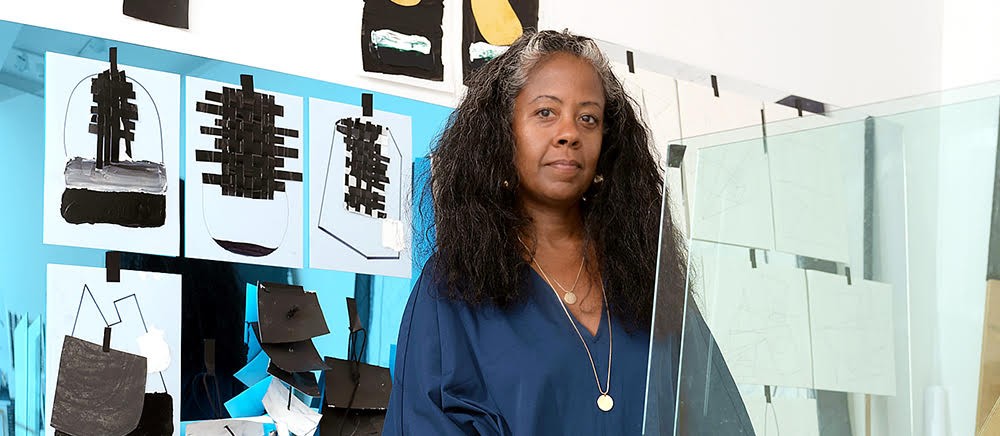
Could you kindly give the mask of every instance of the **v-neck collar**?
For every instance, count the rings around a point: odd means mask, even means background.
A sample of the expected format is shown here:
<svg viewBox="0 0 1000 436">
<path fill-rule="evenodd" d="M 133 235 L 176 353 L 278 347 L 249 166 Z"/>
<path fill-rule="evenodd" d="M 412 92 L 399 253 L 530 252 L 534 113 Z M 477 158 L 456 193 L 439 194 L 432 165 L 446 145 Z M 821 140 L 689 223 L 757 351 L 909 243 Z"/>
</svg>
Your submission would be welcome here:
<svg viewBox="0 0 1000 436">
<path fill-rule="evenodd" d="M 561 319 L 565 319 L 567 313 L 583 338 L 588 344 L 592 345 L 601 341 L 606 334 L 608 319 L 608 309 L 604 306 L 608 303 L 602 299 L 601 316 L 596 333 L 592 334 L 576 317 L 567 307 L 564 313 L 563 303 L 557 293 L 539 274 L 536 270 L 527 264 L 531 280 L 535 283 L 535 288 L 545 290 L 538 297 L 543 304 L 551 305 L 557 313 Z M 572 326 L 568 326 L 572 333 L 577 333 L 572 330 Z"/>
</svg>

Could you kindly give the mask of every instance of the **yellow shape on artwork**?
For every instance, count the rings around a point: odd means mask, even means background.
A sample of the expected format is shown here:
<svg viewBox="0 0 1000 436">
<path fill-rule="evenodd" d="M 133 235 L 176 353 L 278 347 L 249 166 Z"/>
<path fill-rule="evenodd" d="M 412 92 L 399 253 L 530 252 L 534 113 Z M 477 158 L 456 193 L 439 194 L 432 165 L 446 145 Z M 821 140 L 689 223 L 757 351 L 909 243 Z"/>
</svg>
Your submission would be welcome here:
<svg viewBox="0 0 1000 436">
<path fill-rule="evenodd" d="M 420 3 L 421 0 L 389 0 L 396 4 L 402 6 L 414 6 Z"/>
<path fill-rule="evenodd" d="M 481 34 L 489 44 L 500 46 L 510 46 L 523 32 L 522 24 L 511 6 L 508 0 L 471 0 L 472 12 Z"/>
</svg>

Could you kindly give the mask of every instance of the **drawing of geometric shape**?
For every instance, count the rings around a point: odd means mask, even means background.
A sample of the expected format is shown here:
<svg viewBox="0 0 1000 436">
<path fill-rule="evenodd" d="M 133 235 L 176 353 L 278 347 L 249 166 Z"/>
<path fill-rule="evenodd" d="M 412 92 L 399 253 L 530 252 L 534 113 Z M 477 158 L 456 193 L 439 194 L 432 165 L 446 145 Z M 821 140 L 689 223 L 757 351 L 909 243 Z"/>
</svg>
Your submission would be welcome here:
<svg viewBox="0 0 1000 436">
<path fill-rule="evenodd" d="M 846 170 L 863 161 L 864 123 L 851 123 L 796 133 L 768 137 L 768 154 L 773 202 L 775 250 L 842 263 L 849 263 L 848 222 L 862 220 L 862 198 L 849 196 L 852 179 L 848 177 Z M 863 182 L 859 173 L 857 183 Z"/>
<path fill-rule="evenodd" d="M 166 207 L 167 175 L 163 160 L 162 130 L 156 105 L 144 87 L 118 68 L 116 47 L 110 47 L 109 52 L 109 69 L 80 81 L 71 93 L 69 109 L 83 109 L 89 106 L 89 117 L 85 126 L 76 122 L 80 117 L 66 117 L 65 127 L 84 129 L 95 136 L 96 147 L 92 158 L 75 156 L 69 158 L 64 170 L 66 188 L 62 196 L 60 212 L 66 222 L 72 224 L 113 224 L 121 226 L 146 228 L 163 226 L 166 220 Z M 134 85 L 144 92 L 143 97 L 151 100 L 154 111 L 146 116 L 155 117 L 157 130 L 145 129 L 137 140 L 136 127 L 140 116 Z M 133 143 L 144 148 L 159 147 L 159 158 L 157 162 L 145 160 L 133 160 Z M 77 90 L 84 90 L 87 80 L 92 103 L 73 106 Z M 64 143 L 64 150 L 69 151 L 70 145 Z M 80 144 L 72 144 L 77 151 Z M 122 160 L 123 153 L 129 160 Z"/>
<path fill-rule="evenodd" d="M 386 218 L 399 221 L 404 208 L 403 173 L 403 154 L 390 128 L 356 118 L 345 118 L 337 121 L 330 151 L 318 223 L 318 228 L 367 260 L 394 260 L 400 258 L 400 252 L 383 245 L 381 237 Z M 340 168 L 346 166 L 347 175 Z M 363 159 L 353 158 L 359 154 Z"/>
<path fill-rule="evenodd" d="M 46 361 L 44 377 L 51 382 L 46 383 L 45 408 L 47 416 L 53 416 L 53 401 L 59 372 L 63 364 L 61 352 L 64 340 L 67 336 L 94 344 L 101 344 L 105 327 L 112 327 L 111 347 L 124 353 L 142 357 L 144 362 L 140 390 L 144 394 L 137 404 L 141 410 L 138 423 L 144 428 L 162 429 L 173 428 L 171 435 L 180 435 L 180 412 L 181 366 L 179 362 L 181 322 L 181 281 L 179 275 L 121 270 L 121 283 L 106 283 L 106 269 L 49 264 L 47 270 L 46 326 Z M 140 339 L 148 336 L 150 331 L 158 333 L 172 359 L 162 372 L 151 372 L 150 362 L 160 361 L 162 357 L 155 357 L 151 360 L 142 354 L 148 351 Z M 117 374 L 102 381 L 107 384 Z M 141 434 L 164 434 L 156 431 Z M 53 434 L 51 429 L 44 434 Z"/>
<path fill-rule="evenodd" d="M 893 290 L 892 285 L 864 280 L 855 280 L 849 286 L 845 276 L 807 270 L 814 368 L 815 389 L 891 396 L 896 394 L 893 310 Z"/>
<path fill-rule="evenodd" d="M 773 225 L 767 162 L 762 139 L 698 149 L 697 160 L 696 182 L 694 187 L 693 212 L 691 227 L 692 237 L 696 239 L 770 250 L 774 248 Z"/>
<path fill-rule="evenodd" d="M 362 14 L 361 29 L 361 54 L 364 71 L 406 76 L 443 82 L 442 43 L 443 0 L 422 0 L 415 3 L 403 5 L 391 0 L 365 0 Z"/>
<path fill-rule="evenodd" d="M 462 62 L 464 79 L 467 84 L 473 72 L 490 60 L 502 54 L 525 29 L 538 29 L 538 0 L 463 0 Z"/>
<path fill-rule="evenodd" d="M 252 75 L 241 75 L 241 88 L 222 87 L 222 92 L 205 91 L 206 102 L 196 102 L 196 111 L 216 116 L 213 126 L 200 126 L 200 132 L 204 135 L 215 136 L 213 150 L 195 150 L 195 161 L 220 164 L 219 173 L 205 173 L 201 174 L 203 208 L 205 223 L 212 238 L 219 246 L 230 252 L 246 256 L 259 257 L 269 255 L 278 249 L 286 235 L 289 217 L 288 197 L 274 195 L 285 192 L 286 182 L 302 182 L 302 173 L 284 170 L 286 159 L 299 159 L 298 149 L 284 146 L 286 138 L 299 138 L 298 130 L 276 127 L 276 119 L 284 115 L 284 107 L 275 103 L 275 96 L 254 91 Z M 253 232 L 238 231 L 227 222 L 235 217 L 251 219 L 262 224 Z"/>
<path fill-rule="evenodd" d="M 755 269 L 751 267 L 748 249 L 716 246 L 707 242 L 692 246 L 693 258 L 697 258 L 698 277 L 702 284 L 706 320 L 737 383 L 810 388 L 813 384 L 812 375 L 812 356 L 810 352 L 809 317 L 804 270 L 765 264 L 760 255 Z"/>
<path fill-rule="evenodd" d="M 70 336 L 64 336 L 50 424 L 55 430 L 74 435 L 94 435 L 123 436 L 137 428 L 142 415 L 146 377 L 146 358 L 112 349 L 106 352 L 98 345 Z"/>
</svg>

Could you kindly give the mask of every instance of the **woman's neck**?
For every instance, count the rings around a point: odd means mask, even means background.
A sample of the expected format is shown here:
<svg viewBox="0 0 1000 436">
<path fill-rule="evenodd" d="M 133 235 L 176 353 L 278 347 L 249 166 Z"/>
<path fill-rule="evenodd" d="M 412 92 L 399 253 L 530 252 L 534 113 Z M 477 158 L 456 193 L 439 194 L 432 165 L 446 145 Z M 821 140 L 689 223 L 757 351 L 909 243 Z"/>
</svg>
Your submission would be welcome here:
<svg viewBox="0 0 1000 436">
<path fill-rule="evenodd" d="M 561 208 L 546 207 L 534 204 L 526 203 L 521 206 L 531 220 L 531 228 L 527 230 L 523 236 L 530 240 L 534 240 L 541 248 L 570 249 L 579 250 L 585 235 L 583 220 L 579 207 Z"/>
</svg>

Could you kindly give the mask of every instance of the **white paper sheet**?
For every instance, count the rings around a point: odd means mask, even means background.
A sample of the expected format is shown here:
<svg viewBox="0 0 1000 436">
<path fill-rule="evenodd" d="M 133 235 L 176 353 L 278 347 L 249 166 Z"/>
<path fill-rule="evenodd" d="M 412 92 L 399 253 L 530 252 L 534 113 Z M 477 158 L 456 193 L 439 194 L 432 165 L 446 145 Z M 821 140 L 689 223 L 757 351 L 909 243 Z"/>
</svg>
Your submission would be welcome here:
<svg viewBox="0 0 1000 436">
<path fill-rule="evenodd" d="M 773 192 L 775 240 L 775 248 L 780 251 L 845 263 L 849 262 L 848 218 L 850 213 L 861 213 L 861 198 L 850 198 L 845 173 L 851 153 L 861 152 L 864 139 L 863 123 L 814 130 L 805 134 L 801 133 L 781 135 L 768 138 L 771 185 Z M 852 208 L 848 201 L 856 202 Z"/>
<path fill-rule="evenodd" d="M 106 269 L 50 264 L 47 268 L 46 314 L 46 416 L 51 416 L 51 412 L 64 337 L 72 332 L 78 306 L 79 316 L 73 336 L 94 343 L 101 344 L 106 323 L 122 322 L 112 327 L 111 348 L 141 356 L 139 338 L 146 334 L 146 330 L 162 330 L 172 360 L 162 373 L 152 373 L 147 376 L 146 392 L 163 392 L 165 387 L 173 402 L 175 436 L 180 434 L 180 412 L 181 396 L 180 369 L 181 276 L 177 275 L 121 270 L 121 283 L 106 283 Z M 46 435 L 54 435 L 52 427 L 46 426 Z M 133 294 L 135 298 L 126 298 L 115 305 L 114 301 Z M 90 291 L 87 295 L 83 293 L 85 283 Z"/>
<path fill-rule="evenodd" d="M 381 219 L 348 210 L 344 203 L 344 186 L 346 150 L 344 135 L 335 130 L 338 119 L 361 117 L 362 107 L 318 99 L 309 99 L 310 147 L 310 217 L 309 234 L 310 242 L 309 267 L 406 278 L 411 277 L 411 246 L 412 138 L 410 117 L 383 111 L 375 110 L 369 121 L 386 127 L 391 135 L 384 134 L 378 143 L 383 144 L 382 154 L 390 158 L 387 173 L 389 179 L 385 192 L 386 219 Z M 396 220 L 402 224 L 402 251 L 383 245 L 383 225 L 386 220 Z"/>
<path fill-rule="evenodd" d="M 290 432 L 298 436 L 307 436 L 312 434 L 318 427 L 322 415 L 306 405 L 297 397 L 293 395 L 289 397 L 290 391 L 286 385 L 276 378 L 272 378 L 271 383 L 262 401 L 268 414 L 276 423 L 285 425 Z"/>
<path fill-rule="evenodd" d="M 810 354 L 809 319 L 804 270 L 767 265 L 760 254 L 756 268 L 751 268 L 748 249 L 726 247 L 713 250 L 700 249 L 695 254 L 701 259 L 698 265 L 707 322 L 737 383 L 796 387 L 812 387 L 812 358 Z"/>
<path fill-rule="evenodd" d="M 743 142 L 698 149 L 696 180 L 692 202 L 693 212 L 691 227 L 692 236 L 697 239 L 765 249 L 774 249 L 774 226 L 772 216 L 767 163 L 762 140 Z"/>
<path fill-rule="evenodd" d="M 68 161 L 76 157 L 95 159 L 97 135 L 88 132 L 93 101 L 90 91 L 91 78 L 111 67 L 108 61 L 100 61 L 48 52 L 45 63 L 45 104 L 46 120 L 43 210 L 43 243 L 173 256 L 179 255 L 179 201 L 180 197 L 179 170 L 180 79 L 180 75 L 128 66 L 129 50 L 118 50 L 118 69 L 124 71 L 128 80 L 132 82 L 136 96 L 133 101 L 138 111 L 131 160 L 121 151 L 122 160 L 148 161 L 164 165 L 167 177 L 165 223 L 158 227 L 137 228 L 105 223 L 89 224 L 70 224 L 61 214 L 62 195 L 67 186 L 64 173 Z"/>
<path fill-rule="evenodd" d="M 193 422 L 186 424 L 185 436 L 259 436 L 264 434 L 264 423 L 269 423 L 274 422 L 266 416 L 264 417 L 256 418 L 213 420 Z"/>
<path fill-rule="evenodd" d="M 214 136 L 201 134 L 201 126 L 215 126 L 216 115 L 196 111 L 196 103 L 205 101 L 205 91 L 222 92 L 223 86 L 239 89 L 239 77 L 232 78 L 235 83 L 224 83 L 186 76 L 185 80 L 186 144 L 185 232 L 185 257 L 296 268 L 303 266 L 303 207 L 305 182 L 286 181 L 284 192 L 276 192 L 272 200 L 252 199 L 221 195 L 221 186 L 202 183 L 202 174 L 220 174 L 221 163 L 196 161 L 196 150 L 214 150 Z M 274 95 L 276 104 L 284 106 L 284 115 L 276 118 L 276 127 L 298 130 L 298 137 L 285 137 L 283 146 L 298 150 L 298 158 L 284 158 L 284 166 L 278 170 L 302 173 L 304 168 L 303 129 L 303 101 L 300 97 L 268 91 L 261 83 L 255 83 L 255 92 Z M 249 242 L 277 249 L 265 256 L 250 256 L 235 253 L 220 246 L 215 240 Z"/>
<path fill-rule="evenodd" d="M 814 271 L 807 271 L 813 350 L 815 389 L 884 395 L 896 395 L 893 328 L 892 291 L 891 285 L 857 279 L 848 287 L 846 277 Z"/>
</svg>

